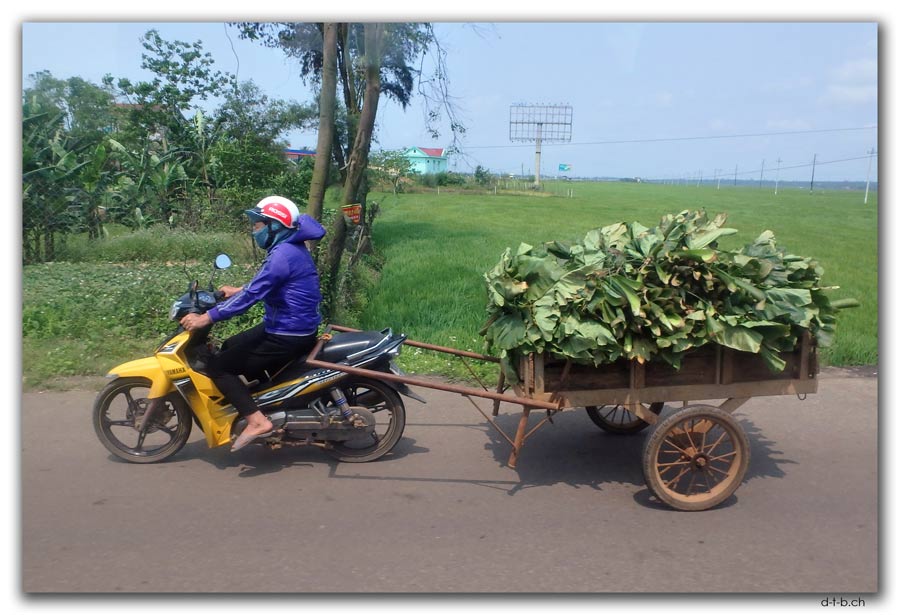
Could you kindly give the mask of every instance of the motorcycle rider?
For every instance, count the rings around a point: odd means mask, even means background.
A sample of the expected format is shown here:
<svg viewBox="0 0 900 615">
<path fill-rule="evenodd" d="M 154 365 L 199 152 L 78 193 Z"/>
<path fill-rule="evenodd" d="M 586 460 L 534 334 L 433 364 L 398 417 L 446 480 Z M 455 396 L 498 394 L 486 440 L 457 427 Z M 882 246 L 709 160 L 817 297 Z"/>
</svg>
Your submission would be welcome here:
<svg viewBox="0 0 900 615">
<path fill-rule="evenodd" d="M 319 306 L 321 299 L 318 274 L 304 241 L 322 239 L 326 230 L 314 218 L 300 213 L 298 207 L 288 198 L 269 195 L 245 213 L 253 224 L 252 237 L 268 253 L 261 267 L 251 281 L 242 287 L 221 286 L 226 300 L 204 314 L 188 314 L 179 322 L 186 330 L 191 331 L 244 313 L 259 301 L 264 301 L 265 311 L 263 322 L 226 340 L 221 349 L 211 360 L 207 372 L 225 397 L 247 421 L 246 427 L 232 445 L 232 452 L 239 450 L 258 437 L 268 435 L 273 429 L 272 423 L 261 411 L 240 376 L 250 380 L 264 376 L 264 370 L 278 369 L 297 356 L 308 352 L 316 343 L 318 326 L 321 321 Z"/>
</svg>

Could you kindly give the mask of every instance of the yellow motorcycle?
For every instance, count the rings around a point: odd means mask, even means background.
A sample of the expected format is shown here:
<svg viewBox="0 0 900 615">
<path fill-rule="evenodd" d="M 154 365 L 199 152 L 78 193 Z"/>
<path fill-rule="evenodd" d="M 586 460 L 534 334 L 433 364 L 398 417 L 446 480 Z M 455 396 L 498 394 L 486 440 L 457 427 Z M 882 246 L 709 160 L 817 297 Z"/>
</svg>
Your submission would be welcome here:
<svg viewBox="0 0 900 615">
<path fill-rule="evenodd" d="M 183 448 L 195 423 L 203 432 L 209 448 L 230 444 L 246 425 L 204 371 L 216 348 L 209 336 L 212 326 L 189 332 L 180 327 L 158 346 L 153 356 L 124 363 L 110 370 L 111 381 L 99 394 L 93 407 L 93 424 L 99 440 L 115 456 L 131 463 L 152 463 L 168 459 Z M 247 384 L 261 409 L 273 423 L 273 432 L 254 441 L 274 450 L 287 446 L 317 446 L 344 462 L 366 462 L 376 460 L 390 452 L 401 438 L 405 425 L 405 409 L 400 393 L 424 403 L 423 399 L 401 384 L 350 375 L 336 369 L 309 369 L 303 356 L 295 358 L 277 370 Z M 400 375 L 395 361 L 407 336 L 386 329 L 379 331 L 337 333 L 325 343 L 317 357 L 323 361 Z M 206 313 L 223 295 L 213 289 L 211 277 L 208 290 L 200 290 L 196 279 L 172 306 L 169 317 L 177 322 L 188 313 Z M 215 270 L 230 268 L 231 259 L 225 254 L 217 256 Z"/>
</svg>

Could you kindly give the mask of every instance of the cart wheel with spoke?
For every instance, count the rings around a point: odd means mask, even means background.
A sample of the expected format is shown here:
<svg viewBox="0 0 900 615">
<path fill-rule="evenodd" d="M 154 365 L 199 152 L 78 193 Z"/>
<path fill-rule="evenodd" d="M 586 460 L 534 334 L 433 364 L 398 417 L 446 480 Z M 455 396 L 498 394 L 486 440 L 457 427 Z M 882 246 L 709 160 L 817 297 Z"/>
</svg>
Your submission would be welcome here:
<svg viewBox="0 0 900 615">
<path fill-rule="evenodd" d="M 741 483 L 749 465 L 750 449 L 749 440 L 740 425 L 730 414 L 716 407 L 704 405 L 693 405 L 678 411 L 659 422 L 645 445 L 643 467 L 646 483 L 653 494 L 672 508 L 685 511 L 705 510 L 720 504 L 734 493 Z"/>
<path fill-rule="evenodd" d="M 585 408 L 592 422 L 605 431 L 616 434 L 636 434 L 650 425 L 629 411 L 622 405 L 605 405 L 603 406 L 589 406 Z M 658 416 L 664 407 L 664 402 L 657 402 L 643 405 Z"/>
</svg>

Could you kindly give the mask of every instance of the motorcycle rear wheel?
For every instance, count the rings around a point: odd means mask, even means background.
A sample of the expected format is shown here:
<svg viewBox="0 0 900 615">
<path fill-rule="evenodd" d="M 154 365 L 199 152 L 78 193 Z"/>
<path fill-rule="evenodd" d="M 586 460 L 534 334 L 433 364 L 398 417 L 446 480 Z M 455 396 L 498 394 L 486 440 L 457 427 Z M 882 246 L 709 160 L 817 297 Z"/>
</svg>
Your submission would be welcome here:
<svg viewBox="0 0 900 615">
<path fill-rule="evenodd" d="M 362 406 L 374 414 L 378 422 L 371 438 L 337 443 L 327 450 L 331 456 L 343 462 L 357 463 L 373 461 L 382 457 L 391 451 L 400 439 L 405 427 L 405 410 L 403 402 L 395 390 L 387 384 L 372 379 L 352 377 L 340 383 L 339 387 L 343 391 L 350 406 Z"/>
<path fill-rule="evenodd" d="M 157 409 L 146 429 L 141 433 L 135 426 L 147 410 L 149 401 L 147 397 L 151 382 L 143 378 L 118 378 L 105 387 L 97 397 L 93 410 L 93 425 L 98 438 L 108 451 L 120 459 L 133 463 L 153 463 L 163 461 L 180 451 L 189 438 L 192 427 L 192 414 L 184 400 L 175 394 L 168 396 L 162 400 L 163 406 Z"/>
</svg>

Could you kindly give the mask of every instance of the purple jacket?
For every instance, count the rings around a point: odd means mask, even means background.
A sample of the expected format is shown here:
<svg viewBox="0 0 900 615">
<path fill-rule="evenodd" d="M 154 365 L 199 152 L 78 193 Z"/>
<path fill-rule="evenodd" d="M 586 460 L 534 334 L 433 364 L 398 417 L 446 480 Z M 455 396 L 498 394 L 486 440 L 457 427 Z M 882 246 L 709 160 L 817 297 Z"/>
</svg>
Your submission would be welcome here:
<svg viewBox="0 0 900 615">
<path fill-rule="evenodd" d="M 312 217 L 302 214 L 299 221 L 299 229 L 291 236 L 270 249 L 260 269 L 254 277 L 242 290 L 207 312 L 214 323 L 245 313 L 258 301 L 263 301 L 265 306 L 264 329 L 270 333 L 286 335 L 305 335 L 315 333 L 320 322 L 319 304 L 321 300 L 318 275 L 313 261 L 303 241 L 322 239 L 326 230 Z"/>
</svg>

